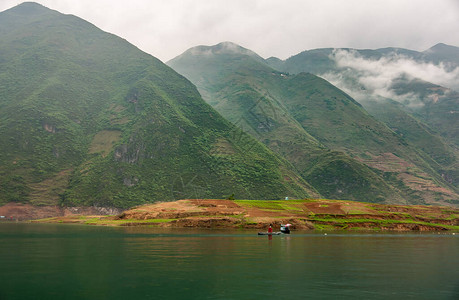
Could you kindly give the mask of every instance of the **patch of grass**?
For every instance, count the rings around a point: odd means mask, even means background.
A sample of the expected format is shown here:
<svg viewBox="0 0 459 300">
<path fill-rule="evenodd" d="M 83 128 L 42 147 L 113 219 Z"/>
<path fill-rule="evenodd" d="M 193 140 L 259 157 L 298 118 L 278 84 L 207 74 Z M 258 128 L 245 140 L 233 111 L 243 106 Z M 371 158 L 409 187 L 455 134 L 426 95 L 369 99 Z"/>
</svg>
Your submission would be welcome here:
<svg viewBox="0 0 459 300">
<path fill-rule="evenodd" d="M 408 213 L 399 212 L 395 212 L 390 214 L 395 215 L 396 215 L 400 217 L 402 217 L 406 219 L 412 219 L 413 217 L 412 215 Z"/>
<path fill-rule="evenodd" d="M 286 205 L 281 205 L 285 210 L 299 212 L 303 212 L 304 210 L 304 209 L 298 206 Z"/>
<path fill-rule="evenodd" d="M 131 219 L 128 219 L 124 220 L 120 220 L 116 222 L 125 223 L 165 223 L 177 220 L 178 219 L 149 219 L 143 220 Z"/>
<path fill-rule="evenodd" d="M 236 200 L 235 203 L 243 207 L 256 208 L 267 210 L 283 210 L 283 209 L 280 204 L 274 201 L 253 200 Z"/>
<path fill-rule="evenodd" d="M 446 220 L 450 220 L 459 219 L 459 214 L 452 214 L 448 217 L 444 219 Z"/>
<path fill-rule="evenodd" d="M 116 143 L 120 140 L 121 136 L 121 131 L 115 130 L 102 130 L 95 135 L 92 140 L 89 149 L 89 153 L 100 153 L 104 157 L 111 152 Z"/>
<path fill-rule="evenodd" d="M 121 226 L 125 224 L 153 224 L 166 223 L 171 222 L 176 220 L 178 219 L 153 219 L 141 220 L 131 219 L 115 220 L 111 220 L 103 218 L 102 219 L 98 218 L 92 218 L 94 219 L 89 219 L 85 221 L 86 224 L 97 225 L 104 225 Z"/>
<path fill-rule="evenodd" d="M 323 224 L 314 224 L 314 229 L 317 230 L 334 230 L 336 229 L 333 225 Z"/>
<path fill-rule="evenodd" d="M 347 227 L 347 223 L 372 223 L 378 226 L 386 226 L 392 224 L 413 224 L 429 226 L 444 228 L 451 230 L 459 230 L 459 226 L 448 225 L 433 223 L 419 221 L 411 220 L 394 220 L 386 219 L 382 220 L 372 219 L 344 219 L 322 218 L 310 218 L 309 221 L 316 222 L 332 222 L 336 226 L 341 226 Z"/>
<path fill-rule="evenodd" d="M 51 218 L 46 218 L 33 220 L 30 222 L 35 223 L 46 223 L 52 221 L 56 219 L 55 217 L 49 217 Z"/>
<path fill-rule="evenodd" d="M 257 208 L 264 210 L 271 211 L 282 211 L 286 210 L 299 211 L 303 211 L 300 205 L 307 201 L 304 200 L 235 200 L 234 202 L 242 207 Z"/>
<path fill-rule="evenodd" d="M 372 214 L 372 212 L 365 211 L 359 210 L 351 210 L 346 214 L 351 215 L 355 215 L 368 214 Z"/>
<path fill-rule="evenodd" d="M 102 220 L 100 219 L 102 218 L 97 217 L 95 218 L 85 218 L 84 221 L 85 224 L 91 224 L 96 223 Z"/>
</svg>

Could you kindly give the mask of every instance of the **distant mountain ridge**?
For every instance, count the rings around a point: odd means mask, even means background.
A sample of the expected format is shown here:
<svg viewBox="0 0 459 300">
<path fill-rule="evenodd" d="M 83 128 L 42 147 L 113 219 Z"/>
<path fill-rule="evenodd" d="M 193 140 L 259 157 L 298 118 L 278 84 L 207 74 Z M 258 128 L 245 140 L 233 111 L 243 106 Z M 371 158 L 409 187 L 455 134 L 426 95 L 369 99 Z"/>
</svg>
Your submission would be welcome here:
<svg viewBox="0 0 459 300">
<path fill-rule="evenodd" d="M 271 57 L 265 60 L 268 64 L 271 62 L 284 64 L 284 68 L 292 68 L 295 63 L 300 63 L 302 68 L 306 67 L 306 63 L 310 62 L 305 58 L 314 58 L 319 61 L 311 62 L 310 68 L 320 67 L 321 60 L 325 61 L 329 61 L 330 59 L 329 55 L 335 50 L 353 51 L 366 58 L 378 59 L 386 55 L 392 54 L 401 55 L 420 61 L 435 63 L 449 63 L 456 67 L 459 66 L 459 47 L 439 43 L 426 50 L 421 52 L 404 48 L 390 47 L 375 49 L 364 49 L 342 48 L 322 48 L 307 50 L 303 51 L 284 60 L 275 57 Z M 321 69 L 321 71 L 326 71 L 325 69 Z"/>
</svg>

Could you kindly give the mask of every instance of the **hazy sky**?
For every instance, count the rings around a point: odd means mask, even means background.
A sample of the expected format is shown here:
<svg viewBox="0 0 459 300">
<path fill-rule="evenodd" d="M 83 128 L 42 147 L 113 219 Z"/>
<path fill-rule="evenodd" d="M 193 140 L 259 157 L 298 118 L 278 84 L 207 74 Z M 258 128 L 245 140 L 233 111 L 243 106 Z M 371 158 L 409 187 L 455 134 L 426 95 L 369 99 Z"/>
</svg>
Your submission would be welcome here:
<svg viewBox="0 0 459 300">
<path fill-rule="evenodd" d="M 459 47 L 459 0 L 254 0 L 37 0 L 43 5 L 67 14 L 74 14 L 94 24 L 100 28 L 124 38 L 146 52 L 166 61 L 197 45 L 212 45 L 224 41 L 231 41 L 250 49 L 265 57 L 276 56 L 283 59 L 305 50 L 324 47 L 376 48 L 392 46 L 418 50 L 424 50 L 440 42 Z M 23 2 L 18 0 L 0 0 L 0 12 Z"/>
</svg>

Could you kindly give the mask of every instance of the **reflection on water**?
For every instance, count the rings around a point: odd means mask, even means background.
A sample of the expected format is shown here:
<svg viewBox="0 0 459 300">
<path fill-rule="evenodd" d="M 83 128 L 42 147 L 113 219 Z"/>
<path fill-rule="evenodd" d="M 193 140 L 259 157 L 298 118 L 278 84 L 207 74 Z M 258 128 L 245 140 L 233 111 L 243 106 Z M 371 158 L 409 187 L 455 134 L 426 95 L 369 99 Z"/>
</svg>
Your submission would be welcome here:
<svg viewBox="0 0 459 300">
<path fill-rule="evenodd" d="M 356 298 L 387 299 L 453 299 L 458 296 L 459 260 L 459 236 L 450 234 L 405 234 L 395 233 L 375 234 L 323 233 L 297 232 L 289 236 L 257 236 L 256 232 L 244 231 L 192 230 L 139 228 L 110 228 L 83 226 L 12 224 L 0 224 L 0 258 L 1 266 L 0 285 L 0 299 L 97 299 L 143 299 L 156 297 L 186 299 L 302 299 L 307 297 L 317 299 L 352 299 Z"/>
</svg>

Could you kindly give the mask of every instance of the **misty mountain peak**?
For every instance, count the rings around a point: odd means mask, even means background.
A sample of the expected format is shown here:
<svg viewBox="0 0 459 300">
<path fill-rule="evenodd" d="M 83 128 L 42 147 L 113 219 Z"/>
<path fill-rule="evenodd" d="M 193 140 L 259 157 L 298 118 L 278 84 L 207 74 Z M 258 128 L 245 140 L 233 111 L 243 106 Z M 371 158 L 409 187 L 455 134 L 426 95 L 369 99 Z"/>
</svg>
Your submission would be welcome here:
<svg viewBox="0 0 459 300">
<path fill-rule="evenodd" d="M 189 49 L 189 53 L 193 55 L 207 55 L 211 54 L 215 55 L 226 54 L 232 54 L 247 55 L 259 59 L 263 59 L 254 52 L 243 47 L 237 44 L 232 42 L 227 41 L 211 46 L 199 46 Z"/>
<path fill-rule="evenodd" d="M 32 2 L 25 2 L 16 6 L 4 11 L 0 12 L 0 32 L 11 33 L 16 30 L 20 27 L 25 26 L 34 22 L 48 20 L 48 22 L 51 18 L 58 17 L 61 15 L 64 15 L 56 11 L 48 8 L 38 3 Z"/>
<path fill-rule="evenodd" d="M 248 52 L 253 53 L 253 52 L 235 43 L 229 41 L 225 41 L 213 46 L 214 49 L 225 52 L 229 52 L 244 53 Z"/>
<path fill-rule="evenodd" d="M 51 10 L 38 3 L 34 2 L 24 2 L 10 9 L 5 11 L 6 12 L 13 13 L 19 15 L 27 16 L 29 15 L 40 14 L 45 12 L 49 12 Z"/>
<path fill-rule="evenodd" d="M 455 53 L 459 52 L 459 48 L 454 46 L 448 45 L 443 43 L 439 43 L 437 44 L 425 51 L 423 52 L 427 54 L 434 53 L 445 53 L 449 52 L 451 53 L 455 52 Z"/>
<path fill-rule="evenodd" d="M 439 43 L 434 46 L 423 52 L 426 58 L 436 63 L 440 63 L 441 62 L 449 64 L 451 70 L 459 66 L 459 47 L 443 44 L 445 43 Z"/>
<path fill-rule="evenodd" d="M 449 47 L 451 47 L 443 43 L 437 43 L 437 44 L 433 46 L 430 48 L 429 49 L 429 50 L 442 49 Z"/>
</svg>

